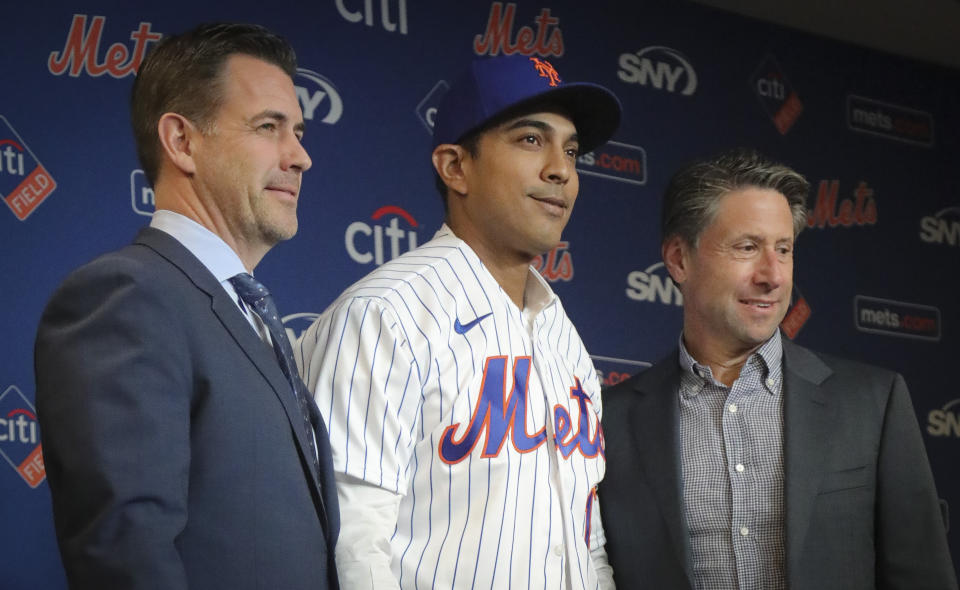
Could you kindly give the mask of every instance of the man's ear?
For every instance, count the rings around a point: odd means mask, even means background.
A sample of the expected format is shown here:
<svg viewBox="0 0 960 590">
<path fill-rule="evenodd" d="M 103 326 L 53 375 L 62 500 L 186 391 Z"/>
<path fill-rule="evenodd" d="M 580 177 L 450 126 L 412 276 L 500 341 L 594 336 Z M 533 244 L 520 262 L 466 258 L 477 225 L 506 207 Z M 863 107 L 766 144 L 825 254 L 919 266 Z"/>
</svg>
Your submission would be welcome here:
<svg viewBox="0 0 960 590">
<path fill-rule="evenodd" d="M 455 144 L 441 144 L 436 147 L 432 154 L 432 162 L 437 173 L 449 189 L 461 195 L 467 194 L 467 184 L 463 166 L 467 153 L 462 146 Z"/>
<path fill-rule="evenodd" d="M 689 259 L 689 255 L 692 249 L 683 238 L 678 235 L 674 235 L 663 243 L 661 249 L 661 253 L 665 266 L 674 282 L 679 286 L 685 282 L 688 269 Z"/>
<path fill-rule="evenodd" d="M 200 135 L 199 131 L 191 122 L 181 115 L 169 112 L 161 116 L 158 123 L 158 134 L 163 151 L 170 163 L 186 175 L 193 175 L 196 171 L 196 164 L 194 160 L 194 151 L 196 147 L 196 142 Z"/>
</svg>

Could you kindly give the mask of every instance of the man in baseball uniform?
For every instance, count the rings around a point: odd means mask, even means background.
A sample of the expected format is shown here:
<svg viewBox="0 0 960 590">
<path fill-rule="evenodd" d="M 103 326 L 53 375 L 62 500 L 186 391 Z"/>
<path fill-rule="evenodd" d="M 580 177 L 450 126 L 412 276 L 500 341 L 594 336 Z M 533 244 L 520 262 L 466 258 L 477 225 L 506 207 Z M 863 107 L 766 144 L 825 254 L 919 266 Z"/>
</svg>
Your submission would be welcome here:
<svg viewBox="0 0 960 590">
<path fill-rule="evenodd" d="M 613 587 L 594 489 L 605 473 L 599 383 L 591 360 L 555 293 L 528 263 L 558 244 L 578 194 L 577 155 L 605 143 L 620 122 L 620 103 L 609 90 L 589 83 L 566 84 L 548 61 L 517 55 L 476 60 L 446 94 L 437 114 L 432 159 L 446 207 L 445 223 L 430 242 L 385 264 L 346 290 L 302 337 L 295 352 L 330 430 L 342 517 L 336 558 L 343 588 L 527 588 L 592 589 Z"/>
</svg>

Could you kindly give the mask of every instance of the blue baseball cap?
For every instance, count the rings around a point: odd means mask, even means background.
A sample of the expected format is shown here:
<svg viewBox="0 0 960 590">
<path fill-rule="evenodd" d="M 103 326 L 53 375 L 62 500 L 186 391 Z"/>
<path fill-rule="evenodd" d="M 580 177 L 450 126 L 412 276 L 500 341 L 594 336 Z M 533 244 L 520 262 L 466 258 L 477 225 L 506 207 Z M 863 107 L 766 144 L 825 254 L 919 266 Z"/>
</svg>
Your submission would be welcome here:
<svg viewBox="0 0 960 590">
<path fill-rule="evenodd" d="M 589 83 L 564 83 L 550 63 L 544 59 L 516 54 L 474 60 L 461 77 L 456 80 L 439 105 L 433 134 L 435 147 L 441 144 L 458 142 L 464 137 L 510 109 L 546 102 L 557 104 L 569 112 L 577 130 L 581 152 L 588 152 L 608 141 L 619 125 L 622 110 L 620 102 L 611 91 L 600 85 Z"/>
</svg>

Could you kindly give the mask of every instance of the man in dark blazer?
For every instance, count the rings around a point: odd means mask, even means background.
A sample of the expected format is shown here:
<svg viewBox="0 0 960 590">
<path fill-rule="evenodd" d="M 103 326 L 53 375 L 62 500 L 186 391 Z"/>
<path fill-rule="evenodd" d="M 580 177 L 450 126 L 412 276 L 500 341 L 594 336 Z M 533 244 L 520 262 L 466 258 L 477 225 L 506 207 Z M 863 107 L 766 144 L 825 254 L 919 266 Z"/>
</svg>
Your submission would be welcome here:
<svg viewBox="0 0 960 590">
<path fill-rule="evenodd" d="M 678 349 L 647 371 L 603 392 L 607 471 L 598 493 L 605 519 L 606 546 L 618 587 L 663 589 L 722 588 L 840 590 L 884 588 L 945 590 L 957 588 L 934 484 L 906 384 L 896 373 L 811 352 L 782 337 L 778 327 L 790 304 L 794 240 L 806 221 L 807 182 L 797 173 L 751 152 L 737 151 L 692 164 L 675 175 L 666 191 L 662 213 L 662 256 L 684 299 L 683 330 Z"/>
<path fill-rule="evenodd" d="M 294 235 L 301 175 L 312 164 L 300 142 L 304 124 L 292 79 L 296 69 L 295 54 L 284 40 L 258 26 L 218 24 L 165 39 L 154 48 L 140 68 L 132 94 L 132 117 L 141 163 L 154 188 L 157 212 L 131 245 L 100 257 L 71 274 L 54 294 L 41 319 L 36 344 L 37 405 L 60 550 L 71 589 L 324 589 L 337 587 L 333 555 L 340 523 L 326 431 L 314 404 L 301 404 L 299 376 L 284 363 L 278 317 L 263 317 L 245 289 L 255 266 L 273 245 Z"/>
</svg>

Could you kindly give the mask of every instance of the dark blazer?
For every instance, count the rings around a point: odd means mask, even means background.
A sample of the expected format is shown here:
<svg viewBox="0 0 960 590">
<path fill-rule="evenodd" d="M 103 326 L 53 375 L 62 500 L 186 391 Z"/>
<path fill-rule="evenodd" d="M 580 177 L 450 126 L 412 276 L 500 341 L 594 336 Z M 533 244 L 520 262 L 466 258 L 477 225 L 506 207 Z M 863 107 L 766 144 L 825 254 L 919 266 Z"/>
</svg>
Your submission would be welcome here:
<svg viewBox="0 0 960 590">
<path fill-rule="evenodd" d="M 941 590 L 957 588 L 934 484 L 915 415 L 903 377 L 892 372 L 817 354 L 784 339 L 784 419 L 786 579 L 790 590 L 868 589 Z M 676 350 L 666 360 L 603 393 L 603 425 L 606 447 L 606 475 L 598 490 L 607 541 L 606 548 L 619 589 L 692 589 L 689 547 L 682 505 L 678 389 L 681 371 Z"/>
<path fill-rule="evenodd" d="M 324 589 L 337 587 L 333 555 L 339 527 L 339 513 L 326 432 L 321 419 L 316 432 L 322 473 L 315 472 L 299 408 L 271 348 L 262 342 L 217 280 L 188 250 L 166 233 L 146 227 L 131 246 L 103 256 L 72 273 L 51 298 L 39 325 L 35 353 L 38 416 L 60 550 L 71 589 Z"/>
</svg>

